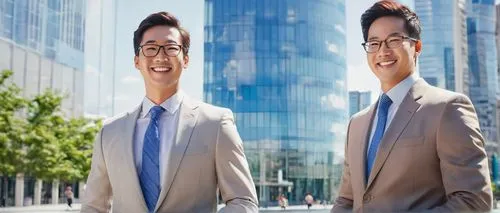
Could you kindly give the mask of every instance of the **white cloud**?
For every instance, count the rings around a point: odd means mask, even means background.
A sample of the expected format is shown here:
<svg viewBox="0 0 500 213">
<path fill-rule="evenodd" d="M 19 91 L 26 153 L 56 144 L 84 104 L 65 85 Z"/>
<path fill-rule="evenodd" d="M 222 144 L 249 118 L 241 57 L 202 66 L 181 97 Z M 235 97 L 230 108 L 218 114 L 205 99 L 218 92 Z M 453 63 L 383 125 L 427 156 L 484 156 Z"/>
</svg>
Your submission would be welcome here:
<svg viewBox="0 0 500 213">
<path fill-rule="evenodd" d="M 329 94 L 329 95 L 321 97 L 321 102 L 324 107 L 340 109 L 347 109 L 347 104 L 343 97 L 335 95 L 336 94 Z"/>
<path fill-rule="evenodd" d="M 343 88 L 345 85 L 345 81 L 343 80 L 337 80 L 335 81 L 336 87 L 341 88 Z"/>
<path fill-rule="evenodd" d="M 347 33 L 346 32 L 344 28 L 340 25 L 336 24 L 335 27 L 335 29 L 343 34 Z"/>
<path fill-rule="evenodd" d="M 134 84 L 139 82 L 142 80 L 138 77 L 136 76 L 132 76 L 128 75 L 130 76 L 126 76 L 121 79 L 121 82 L 125 84 Z"/>
<path fill-rule="evenodd" d="M 330 132 L 335 133 L 341 135 L 345 133 L 346 129 L 346 125 L 339 123 L 332 123 L 330 130 Z"/>
<path fill-rule="evenodd" d="M 337 137 L 342 138 L 342 140 L 334 141 L 333 144 L 333 148 L 335 156 L 334 159 L 336 162 L 334 163 L 340 163 L 343 161 L 344 157 L 344 148 L 345 142 L 344 144 L 344 139 L 346 136 L 347 129 L 347 125 L 346 124 L 336 123 L 332 123 L 331 127 L 330 128 L 330 132 L 334 133 Z"/>
<path fill-rule="evenodd" d="M 345 147 L 345 143 L 343 143 L 333 142 L 334 161 L 334 164 L 338 164 L 343 163 L 343 162 L 345 158 L 345 152 L 344 154 Z"/>
<path fill-rule="evenodd" d="M 336 44 L 332 42 L 326 41 L 325 42 L 325 43 L 327 47 L 328 51 L 330 51 L 330 52 L 338 54 L 339 52 L 339 50 Z"/>
</svg>

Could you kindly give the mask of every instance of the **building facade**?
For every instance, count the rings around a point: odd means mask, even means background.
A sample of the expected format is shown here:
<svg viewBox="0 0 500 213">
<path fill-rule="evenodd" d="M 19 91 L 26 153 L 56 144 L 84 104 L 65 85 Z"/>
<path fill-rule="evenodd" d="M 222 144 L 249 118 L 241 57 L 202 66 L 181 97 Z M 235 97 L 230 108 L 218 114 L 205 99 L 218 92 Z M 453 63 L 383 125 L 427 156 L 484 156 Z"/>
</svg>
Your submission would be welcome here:
<svg viewBox="0 0 500 213">
<path fill-rule="evenodd" d="M 497 103 L 498 81 L 497 47 L 495 35 L 496 25 L 496 13 L 495 2 L 492 0 L 468 0 L 467 22 L 469 75 L 469 86 L 470 90 L 469 95 L 475 107 L 479 119 L 481 130 L 486 141 L 487 151 L 490 153 L 497 150 L 498 145 L 497 124 Z"/>
<path fill-rule="evenodd" d="M 421 37 L 423 44 L 423 50 L 418 60 L 419 71 L 421 76 L 430 84 L 439 87 L 469 95 L 469 78 L 467 36 L 466 13 L 466 0 L 444 0 L 440 1 L 428 0 L 414 0 L 415 10 L 418 15 L 421 22 L 422 30 Z"/>
<path fill-rule="evenodd" d="M 497 56 L 497 67 L 498 85 L 499 87 L 497 91 L 497 139 L 500 140 L 500 4 L 497 4 L 496 7 L 496 31 L 495 29 L 496 34 L 496 38 Z M 500 151 L 497 147 L 497 152 Z"/>
<path fill-rule="evenodd" d="M 312 193 L 317 200 L 332 200 L 336 193 L 340 179 L 343 159 L 345 131 L 348 117 L 346 66 L 345 0 L 296 0 L 286 1 L 240 0 L 227 1 L 205 0 L 204 99 L 209 103 L 230 108 L 234 113 L 238 129 L 244 143 L 245 151 L 257 189 L 260 203 L 264 206 L 277 203 L 276 199 L 279 194 L 284 194 L 291 204 L 301 204 L 306 193 Z"/>
<path fill-rule="evenodd" d="M 370 106 L 371 102 L 371 92 L 369 91 L 349 91 L 349 116 L 351 116 L 360 111 Z"/>
<path fill-rule="evenodd" d="M 62 104 L 62 109 L 67 116 L 83 116 L 83 103 L 84 83 L 83 66 L 85 7 L 85 1 L 78 0 L 0 0 L 0 70 L 8 69 L 13 71 L 13 82 L 22 89 L 24 97 L 32 97 L 48 89 L 55 90 L 67 95 Z M 52 202 L 59 199 L 58 186 L 48 183 L 37 182 L 32 178 L 19 175 L 15 177 L 0 177 L 2 181 L 0 185 L 0 205 L 7 206 L 18 205 L 27 205 Z M 34 199 L 35 193 L 43 191 L 47 192 L 48 197 L 38 194 L 39 200 Z"/>
<path fill-rule="evenodd" d="M 86 31 L 85 42 L 85 62 L 84 66 L 85 74 L 85 86 L 84 103 L 85 115 L 92 117 L 110 117 L 114 115 L 114 97 L 116 62 L 116 42 L 118 39 L 116 36 L 117 18 L 117 2 L 113 0 L 87 0 L 87 18 L 85 24 Z M 130 47 L 131 41 L 125 46 Z"/>
</svg>

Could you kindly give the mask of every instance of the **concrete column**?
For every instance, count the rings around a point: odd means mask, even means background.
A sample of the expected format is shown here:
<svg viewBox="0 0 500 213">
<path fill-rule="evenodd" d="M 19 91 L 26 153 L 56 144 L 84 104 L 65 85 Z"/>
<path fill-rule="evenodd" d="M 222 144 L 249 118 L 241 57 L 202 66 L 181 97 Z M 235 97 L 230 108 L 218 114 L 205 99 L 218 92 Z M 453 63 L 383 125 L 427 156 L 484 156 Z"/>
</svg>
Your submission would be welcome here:
<svg viewBox="0 0 500 213">
<path fill-rule="evenodd" d="M 59 196 L 59 180 L 54 180 L 52 184 L 52 204 L 58 204 Z"/>
<path fill-rule="evenodd" d="M 24 174 L 20 173 L 16 175 L 15 192 L 15 205 L 16 207 L 20 207 L 23 206 L 24 190 Z"/>
<path fill-rule="evenodd" d="M 34 205 L 40 205 L 41 203 L 41 195 L 42 197 L 41 193 L 43 182 L 42 180 L 37 179 L 35 183 L 34 190 Z"/>
</svg>

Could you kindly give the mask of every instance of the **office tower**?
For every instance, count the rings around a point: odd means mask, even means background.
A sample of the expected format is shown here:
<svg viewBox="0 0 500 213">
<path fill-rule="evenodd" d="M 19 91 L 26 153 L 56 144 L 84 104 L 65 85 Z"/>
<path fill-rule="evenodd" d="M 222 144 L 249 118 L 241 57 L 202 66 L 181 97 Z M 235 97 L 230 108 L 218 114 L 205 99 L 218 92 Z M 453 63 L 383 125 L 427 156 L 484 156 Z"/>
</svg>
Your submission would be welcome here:
<svg viewBox="0 0 500 213">
<path fill-rule="evenodd" d="M 371 103 L 371 92 L 369 91 L 349 91 L 349 115 L 351 116 L 360 111 L 368 107 Z"/>
<path fill-rule="evenodd" d="M 469 94 L 468 82 L 469 80 L 467 41 L 466 8 L 466 0 L 444 0 L 440 1 L 428 0 L 415 0 L 415 10 L 421 22 L 422 30 L 421 37 L 423 44 L 423 49 L 418 61 L 420 76 L 424 78 L 429 84 L 465 94 Z"/>
<path fill-rule="evenodd" d="M 469 95 L 475 107 L 479 120 L 482 133 L 485 138 L 488 152 L 490 153 L 498 148 L 497 123 L 497 99 L 498 81 L 497 46 L 495 38 L 496 16 L 496 10 L 494 1 L 490 0 L 469 0 L 467 5 L 467 24 L 469 68 L 469 83 L 470 91 Z"/>
<path fill-rule="evenodd" d="M 239 132 L 243 140 L 245 151 L 257 189 L 259 200 L 263 206 L 276 202 L 276 197 L 280 194 L 285 194 L 291 204 L 301 204 L 306 193 L 310 192 L 319 200 L 331 200 L 335 194 L 340 181 L 346 124 L 348 119 L 346 73 L 345 0 L 277 1 L 253 0 L 235 0 L 229 1 L 205 0 L 205 23 L 204 98 L 207 102 L 232 109 Z"/>
<path fill-rule="evenodd" d="M 496 39 L 497 57 L 497 76 L 499 76 L 498 83 L 498 84 L 500 88 L 500 4 L 497 4 L 496 7 L 496 31 L 495 29 L 496 35 Z M 499 87 L 497 90 L 497 139 L 499 139 L 500 140 L 500 94 L 500 89 Z M 498 148 L 497 151 L 498 153 Z"/>
<path fill-rule="evenodd" d="M 86 23 L 85 50 L 85 112 L 87 116 L 104 117 L 109 117 L 113 116 L 115 79 L 116 59 L 117 54 L 116 50 L 117 40 L 118 40 L 116 31 L 117 25 L 117 2 L 113 0 L 90 0 L 86 2 L 88 10 Z M 131 48 L 131 40 L 130 36 L 133 32 L 129 32 L 130 40 L 125 46 Z M 132 60 L 133 52 L 130 53 L 129 60 Z"/>
</svg>

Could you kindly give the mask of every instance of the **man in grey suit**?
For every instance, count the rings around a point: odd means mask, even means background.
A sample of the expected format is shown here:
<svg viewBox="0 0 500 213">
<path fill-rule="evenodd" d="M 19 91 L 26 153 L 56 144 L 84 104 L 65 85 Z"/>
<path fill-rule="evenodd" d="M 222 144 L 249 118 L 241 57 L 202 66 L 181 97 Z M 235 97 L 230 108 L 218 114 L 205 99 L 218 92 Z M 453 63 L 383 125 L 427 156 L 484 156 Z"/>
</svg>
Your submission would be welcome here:
<svg viewBox="0 0 500 213">
<path fill-rule="evenodd" d="M 243 150 L 243 145 L 238 133 L 230 110 L 217 107 L 191 99 L 179 89 L 179 79 L 182 72 L 187 66 L 189 61 L 188 52 L 190 42 L 189 33 L 180 26 L 178 20 L 168 12 L 158 12 L 150 15 L 142 21 L 134 34 L 135 66 L 141 73 L 145 82 L 146 96 L 141 104 L 132 111 L 116 117 L 106 122 L 95 140 L 91 169 L 83 199 L 81 212 L 108 212 L 112 205 L 113 212 L 215 212 L 217 207 L 216 194 L 218 188 L 226 205 L 221 211 L 226 212 L 258 212 L 258 207 L 255 188 Z"/>
<path fill-rule="evenodd" d="M 348 127 L 343 174 L 339 194 L 331 213 L 346 212 L 448 212 L 452 213 L 465 212 L 488 212 L 492 205 L 492 195 L 487 158 L 476 112 L 469 98 L 465 95 L 441 89 L 427 84 L 425 80 L 418 77 L 415 68 L 418 56 L 422 50 L 422 42 L 420 38 L 420 25 L 417 15 L 405 6 L 391 0 L 383 0 L 376 3 L 363 14 L 361 20 L 365 42 L 363 46 L 367 54 L 368 65 L 381 84 L 381 92 L 378 102 L 354 115 L 351 119 Z"/>
</svg>

